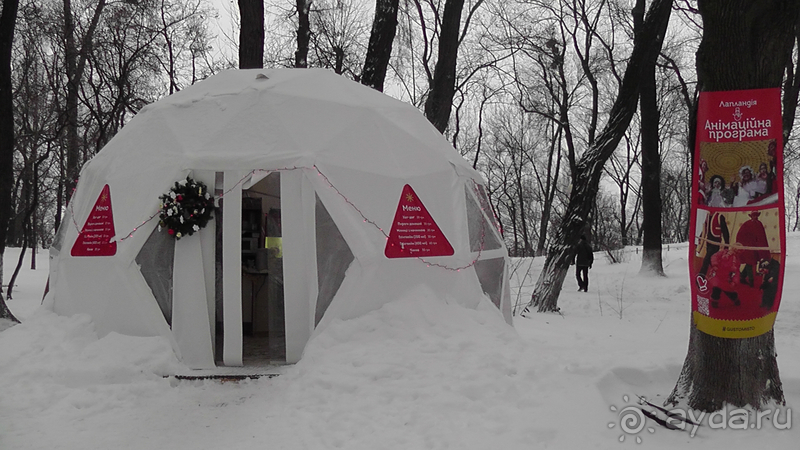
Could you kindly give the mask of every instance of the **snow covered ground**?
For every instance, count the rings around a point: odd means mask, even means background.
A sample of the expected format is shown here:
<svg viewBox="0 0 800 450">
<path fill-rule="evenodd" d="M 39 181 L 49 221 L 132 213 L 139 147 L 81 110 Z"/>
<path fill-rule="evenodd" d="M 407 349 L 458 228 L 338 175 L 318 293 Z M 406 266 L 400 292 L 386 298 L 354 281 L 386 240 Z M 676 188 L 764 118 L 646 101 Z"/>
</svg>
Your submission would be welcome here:
<svg viewBox="0 0 800 450">
<path fill-rule="evenodd" d="M 666 279 L 638 275 L 640 258 L 633 252 L 625 263 L 610 265 L 598 252 L 588 293 L 578 292 L 571 269 L 559 302 L 563 314 L 535 314 L 530 318 L 515 317 L 514 327 L 507 326 L 496 313 L 466 309 L 439 301 L 424 290 L 357 319 L 335 323 L 310 343 L 300 364 L 283 367 L 279 377 L 239 382 L 181 381 L 162 376 L 184 370 L 161 338 L 136 338 L 112 334 L 99 340 L 87 316 L 60 317 L 38 308 L 47 274 L 45 250 L 39 253 L 40 269 L 22 271 L 9 306 L 23 323 L 0 332 L 0 449 L 311 449 L 409 450 L 414 449 L 484 449 L 687 448 L 718 449 L 745 448 L 798 449 L 800 418 L 782 411 L 776 428 L 767 418 L 747 430 L 705 425 L 696 430 L 670 431 L 648 419 L 641 426 L 629 420 L 640 418 L 631 408 L 639 394 L 660 405 L 677 380 L 687 348 L 690 311 L 686 244 L 665 250 Z M 784 292 L 775 330 L 780 372 L 789 409 L 800 404 L 800 234 L 789 234 Z M 520 261 L 515 277 L 521 303 L 526 301 L 543 260 Z M 5 255 L 6 284 L 16 263 L 18 249 L 9 249 Z M 718 415 L 715 423 L 741 425 L 741 421 Z M 530 266 L 530 276 L 523 281 L 519 275 Z"/>
</svg>

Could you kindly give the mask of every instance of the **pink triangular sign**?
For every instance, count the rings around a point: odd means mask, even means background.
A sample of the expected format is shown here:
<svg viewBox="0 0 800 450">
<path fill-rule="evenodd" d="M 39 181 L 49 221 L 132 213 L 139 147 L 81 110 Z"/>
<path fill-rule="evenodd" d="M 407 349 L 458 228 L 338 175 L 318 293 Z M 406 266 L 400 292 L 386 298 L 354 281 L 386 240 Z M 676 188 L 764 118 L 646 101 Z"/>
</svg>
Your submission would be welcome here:
<svg viewBox="0 0 800 450">
<path fill-rule="evenodd" d="M 454 254 L 453 248 L 410 185 L 405 185 L 396 212 L 385 250 L 385 257 L 390 258 L 449 256 Z"/>
<path fill-rule="evenodd" d="M 82 229 L 71 251 L 71 255 L 75 257 L 90 256 L 112 256 L 116 254 L 117 245 L 116 242 L 108 242 L 115 236 L 115 232 L 109 186 L 105 185 Z"/>
</svg>

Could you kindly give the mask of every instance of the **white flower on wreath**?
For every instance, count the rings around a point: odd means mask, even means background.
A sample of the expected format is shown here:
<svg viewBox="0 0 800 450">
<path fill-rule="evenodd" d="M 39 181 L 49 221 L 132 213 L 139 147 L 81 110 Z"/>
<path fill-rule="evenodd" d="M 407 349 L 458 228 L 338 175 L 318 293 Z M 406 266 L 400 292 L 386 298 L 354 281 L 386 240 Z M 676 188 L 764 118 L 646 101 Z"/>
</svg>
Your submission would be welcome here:
<svg viewBox="0 0 800 450">
<path fill-rule="evenodd" d="M 171 199 L 175 199 L 176 197 L 176 195 L 174 191 L 170 191 L 169 196 Z"/>
<path fill-rule="evenodd" d="M 182 215 L 178 217 L 180 218 L 179 219 L 180 223 L 184 223 L 184 219 Z"/>
<path fill-rule="evenodd" d="M 200 230 L 199 226 L 196 224 L 194 224 L 192 228 L 196 232 Z"/>
<path fill-rule="evenodd" d="M 172 216 L 173 215 L 173 211 L 171 208 L 167 210 L 167 214 L 168 216 Z"/>
</svg>

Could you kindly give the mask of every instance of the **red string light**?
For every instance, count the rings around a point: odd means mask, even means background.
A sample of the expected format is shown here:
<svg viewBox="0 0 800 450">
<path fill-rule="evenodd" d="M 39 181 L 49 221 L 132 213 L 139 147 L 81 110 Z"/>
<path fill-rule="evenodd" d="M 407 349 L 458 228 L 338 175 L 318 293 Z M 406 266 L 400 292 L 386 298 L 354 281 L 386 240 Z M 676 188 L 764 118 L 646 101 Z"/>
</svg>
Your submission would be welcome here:
<svg viewBox="0 0 800 450">
<path fill-rule="evenodd" d="M 345 203 L 361 216 L 363 222 L 371 225 L 376 229 L 388 240 L 389 236 L 378 224 L 370 219 L 349 199 L 344 195 L 316 165 L 310 168 L 293 166 L 276 169 L 255 169 L 246 174 L 227 190 L 217 195 L 217 202 L 247 180 L 248 178 L 257 173 L 265 173 L 268 175 L 272 173 L 279 172 L 299 170 L 316 171 L 318 176 L 322 177 L 328 186 L 332 190 L 343 199 Z M 486 228 L 486 221 L 484 217 L 481 221 L 480 245 L 477 253 L 474 259 L 468 264 L 457 267 L 453 267 L 427 260 L 422 257 L 414 257 L 428 267 L 434 267 L 451 271 L 459 272 L 463 269 L 469 268 L 475 265 L 479 260 L 485 248 Z M 136 231 L 159 215 L 161 209 L 150 216 L 138 225 L 133 228 L 130 232 L 118 241 L 123 241 L 131 237 Z M 69 205 L 72 221 L 76 229 L 81 230 L 75 219 L 72 200 Z M 472 188 L 476 196 L 480 196 L 479 185 L 473 178 L 470 180 L 473 184 Z M 478 205 L 484 215 L 488 214 L 480 201 Z M 494 211 L 490 212 L 494 215 Z"/>
</svg>

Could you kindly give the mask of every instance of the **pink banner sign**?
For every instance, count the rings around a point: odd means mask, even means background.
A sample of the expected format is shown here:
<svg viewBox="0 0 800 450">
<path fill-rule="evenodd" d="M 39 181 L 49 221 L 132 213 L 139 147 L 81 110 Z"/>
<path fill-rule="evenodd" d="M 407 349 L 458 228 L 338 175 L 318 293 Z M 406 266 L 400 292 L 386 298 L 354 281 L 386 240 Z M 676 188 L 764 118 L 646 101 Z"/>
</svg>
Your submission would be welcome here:
<svg viewBox="0 0 800 450">
<path fill-rule="evenodd" d="M 780 88 L 736 91 L 702 92 L 699 99 L 692 202 L 690 260 L 693 317 L 698 330 L 714 336 L 728 338 L 744 338 L 758 336 L 772 329 L 780 301 L 783 281 L 785 244 L 785 217 L 783 193 L 783 151 Z"/>
<path fill-rule="evenodd" d="M 442 232 L 410 185 L 405 185 L 398 205 L 385 250 L 385 257 L 390 258 L 449 256 L 454 254 L 454 249 Z"/>
<path fill-rule="evenodd" d="M 109 241 L 115 236 L 115 231 L 109 186 L 105 185 L 99 196 L 71 250 L 71 255 L 76 257 L 97 256 L 112 256 L 116 254 L 117 244 Z"/>
</svg>

